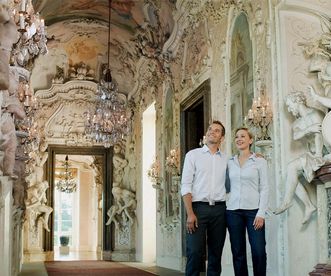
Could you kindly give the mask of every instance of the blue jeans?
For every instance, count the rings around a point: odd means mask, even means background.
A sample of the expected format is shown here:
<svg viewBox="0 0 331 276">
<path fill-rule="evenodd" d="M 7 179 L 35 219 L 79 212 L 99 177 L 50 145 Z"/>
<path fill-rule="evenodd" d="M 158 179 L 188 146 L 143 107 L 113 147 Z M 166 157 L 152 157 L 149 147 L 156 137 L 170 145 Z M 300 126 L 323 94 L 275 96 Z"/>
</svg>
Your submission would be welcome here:
<svg viewBox="0 0 331 276">
<path fill-rule="evenodd" d="M 208 259 L 207 276 L 219 276 L 221 272 L 221 259 L 223 247 L 226 235 L 226 229 L 225 212 L 226 208 L 225 203 L 218 205 L 211 206 L 207 204 L 193 203 L 193 209 L 198 221 L 198 228 L 191 234 L 187 233 L 186 239 L 187 245 L 187 253 L 186 276 L 198 276 L 201 270 L 201 260 L 203 257 L 205 251 L 204 249 L 206 245 L 206 235 L 207 237 L 207 244 L 208 248 L 207 251 Z"/>
<path fill-rule="evenodd" d="M 246 249 L 246 230 L 247 230 L 252 256 L 254 276 L 266 276 L 266 257 L 265 244 L 266 246 L 265 237 L 265 227 L 255 231 L 253 223 L 258 209 L 252 210 L 237 209 L 239 210 L 226 210 L 226 217 L 228 229 L 230 236 L 231 248 L 233 257 L 233 261 L 234 271 L 236 276 L 248 276 L 247 262 Z"/>
</svg>

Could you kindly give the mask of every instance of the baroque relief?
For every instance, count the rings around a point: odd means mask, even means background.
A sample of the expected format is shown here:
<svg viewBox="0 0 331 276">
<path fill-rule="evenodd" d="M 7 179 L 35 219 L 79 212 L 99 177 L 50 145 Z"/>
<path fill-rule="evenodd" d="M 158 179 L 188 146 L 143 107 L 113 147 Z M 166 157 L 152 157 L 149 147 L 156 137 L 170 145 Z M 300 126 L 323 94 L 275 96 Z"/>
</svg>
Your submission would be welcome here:
<svg viewBox="0 0 331 276">
<path fill-rule="evenodd" d="M 303 223 L 309 222 L 312 213 L 316 211 L 316 207 L 311 202 L 308 193 L 303 185 L 300 175 L 302 175 L 308 183 L 311 183 L 315 176 L 315 172 L 326 164 L 331 162 L 331 158 L 330 121 L 331 96 L 329 93 L 329 88 L 331 84 L 331 74 L 328 69 L 331 65 L 331 49 L 330 44 L 331 40 L 330 27 L 331 21 L 327 23 L 328 27 L 328 31 L 320 34 L 318 38 L 314 38 L 305 36 L 305 42 L 299 44 L 301 50 L 309 59 L 308 73 L 314 76 L 318 81 L 316 85 L 310 85 L 311 81 L 306 79 L 305 84 L 305 89 L 301 91 L 289 93 L 285 99 L 289 110 L 297 119 L 292 123 L 293 131 L 293 139 L 306 138 L 307 150 L 300 156 L 291 161 L 288 166 L 286 184 L 286 190 L 284 199 L 281 205 L 275 212 L 277 214 L 285 212 L 290 206 L 295 193 L 305 205 Z"/>
<path fill-rule="evenodd" d="M 51 88 L 47 90 L 40 90 L 36 91 L 35 95 L 40 104 L 40 107 L 36 114 L 37 125 L 43 125 L 46 138 L 49 142 L 60 144 L 81 145 L 86 145 L 91 143 L 87 138 L 85 134 L 85 118 L 84 111 L 93 109 L 96 98 L 96 82 L 74 80 L 61 84 L 53 84 Z"/>
</svg>

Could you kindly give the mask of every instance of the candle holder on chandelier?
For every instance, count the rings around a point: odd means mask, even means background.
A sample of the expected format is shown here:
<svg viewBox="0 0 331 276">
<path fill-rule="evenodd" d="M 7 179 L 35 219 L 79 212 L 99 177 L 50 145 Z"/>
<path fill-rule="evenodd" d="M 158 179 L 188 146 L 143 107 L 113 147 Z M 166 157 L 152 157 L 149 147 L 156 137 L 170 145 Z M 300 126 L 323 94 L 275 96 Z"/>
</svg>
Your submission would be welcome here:
<svg viewBox="0 0 331 276">
<path fill-rule="evenodd" d="M 271 140 L 269 133 L 269 125 L 271 124 L 273 115 L 269 100 L 266 95 L 264 90 L 261 90 L 260 95 L 254 98 L 252 106 L 249 110 L 247 115 L 245 118 L 245 124 L 249 126 L 255 134 L 257 141 L 266 140 Z"/>
</svg>

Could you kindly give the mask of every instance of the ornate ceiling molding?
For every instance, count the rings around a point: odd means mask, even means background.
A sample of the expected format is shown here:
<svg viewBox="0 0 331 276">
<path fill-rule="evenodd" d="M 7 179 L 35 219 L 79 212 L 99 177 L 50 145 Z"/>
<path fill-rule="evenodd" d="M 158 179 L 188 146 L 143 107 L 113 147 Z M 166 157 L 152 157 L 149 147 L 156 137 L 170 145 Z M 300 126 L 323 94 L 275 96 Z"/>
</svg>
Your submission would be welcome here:
<svg viewBox="0 0 331 276">
<path fill-rule="evenodd" d="M 69 81 L 63 84 L 53 84 L 50 89 L 44 90 L 39 90 L 35 92 L 35 96 L 42 105 L 51 104 L 57 101 L 65 100 L 68 101 L 73 101 L 82 100 L 90 102 L 95 102 L 96 98 L 97 84 L 91 81 L 79 80 L 72 80 L 74 81 Z"/>
<path fill-rule="evenodd" d="M 169 53 L 170 57 L 174 58 L 177 54 L 180 43 L 182 39 L 186 32 L 187 28 L 197 28 L 199 22 L 206 19 L 214 21 L 215 23 L 219 23 L 222 19 L 228 15 L 228 11 L 231 6 L 236 6 L 239 10 L 243 9 L 244 5 L 250 5 L 251 0 L 245 2 L 241 0 L 224 0 L 217 4 L 212 0 L 179 0 L 176 4 L 176 10 L 173 14 L 174 19 L 175 23 L 173 30 L 170 37 L 164 45 L 163 49 L 163 53 Z"/>
</svg>

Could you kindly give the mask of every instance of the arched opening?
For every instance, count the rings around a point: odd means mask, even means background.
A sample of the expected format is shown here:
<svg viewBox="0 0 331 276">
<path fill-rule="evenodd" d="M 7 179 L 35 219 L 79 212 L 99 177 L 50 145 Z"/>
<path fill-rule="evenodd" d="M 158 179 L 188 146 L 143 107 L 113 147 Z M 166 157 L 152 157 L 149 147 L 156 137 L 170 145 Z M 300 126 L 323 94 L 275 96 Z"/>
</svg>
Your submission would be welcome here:
<svg viewBox="0 0 331 276">
<path fill-rule="evenodd" d="M 230 80 L 231 102 L 230 106 L 231 110 L 231 127 L 232 131 L 244 124 L 245 118 L 251 106 L 254 97 L 253 67 L 253 62 L 252 45 L 247 17 L 243 12 L 236 18 L 231 36 L 231 45 L 230 68 Z M 235 150 L 232 147 L 232 152 Z"/>
</svg>

